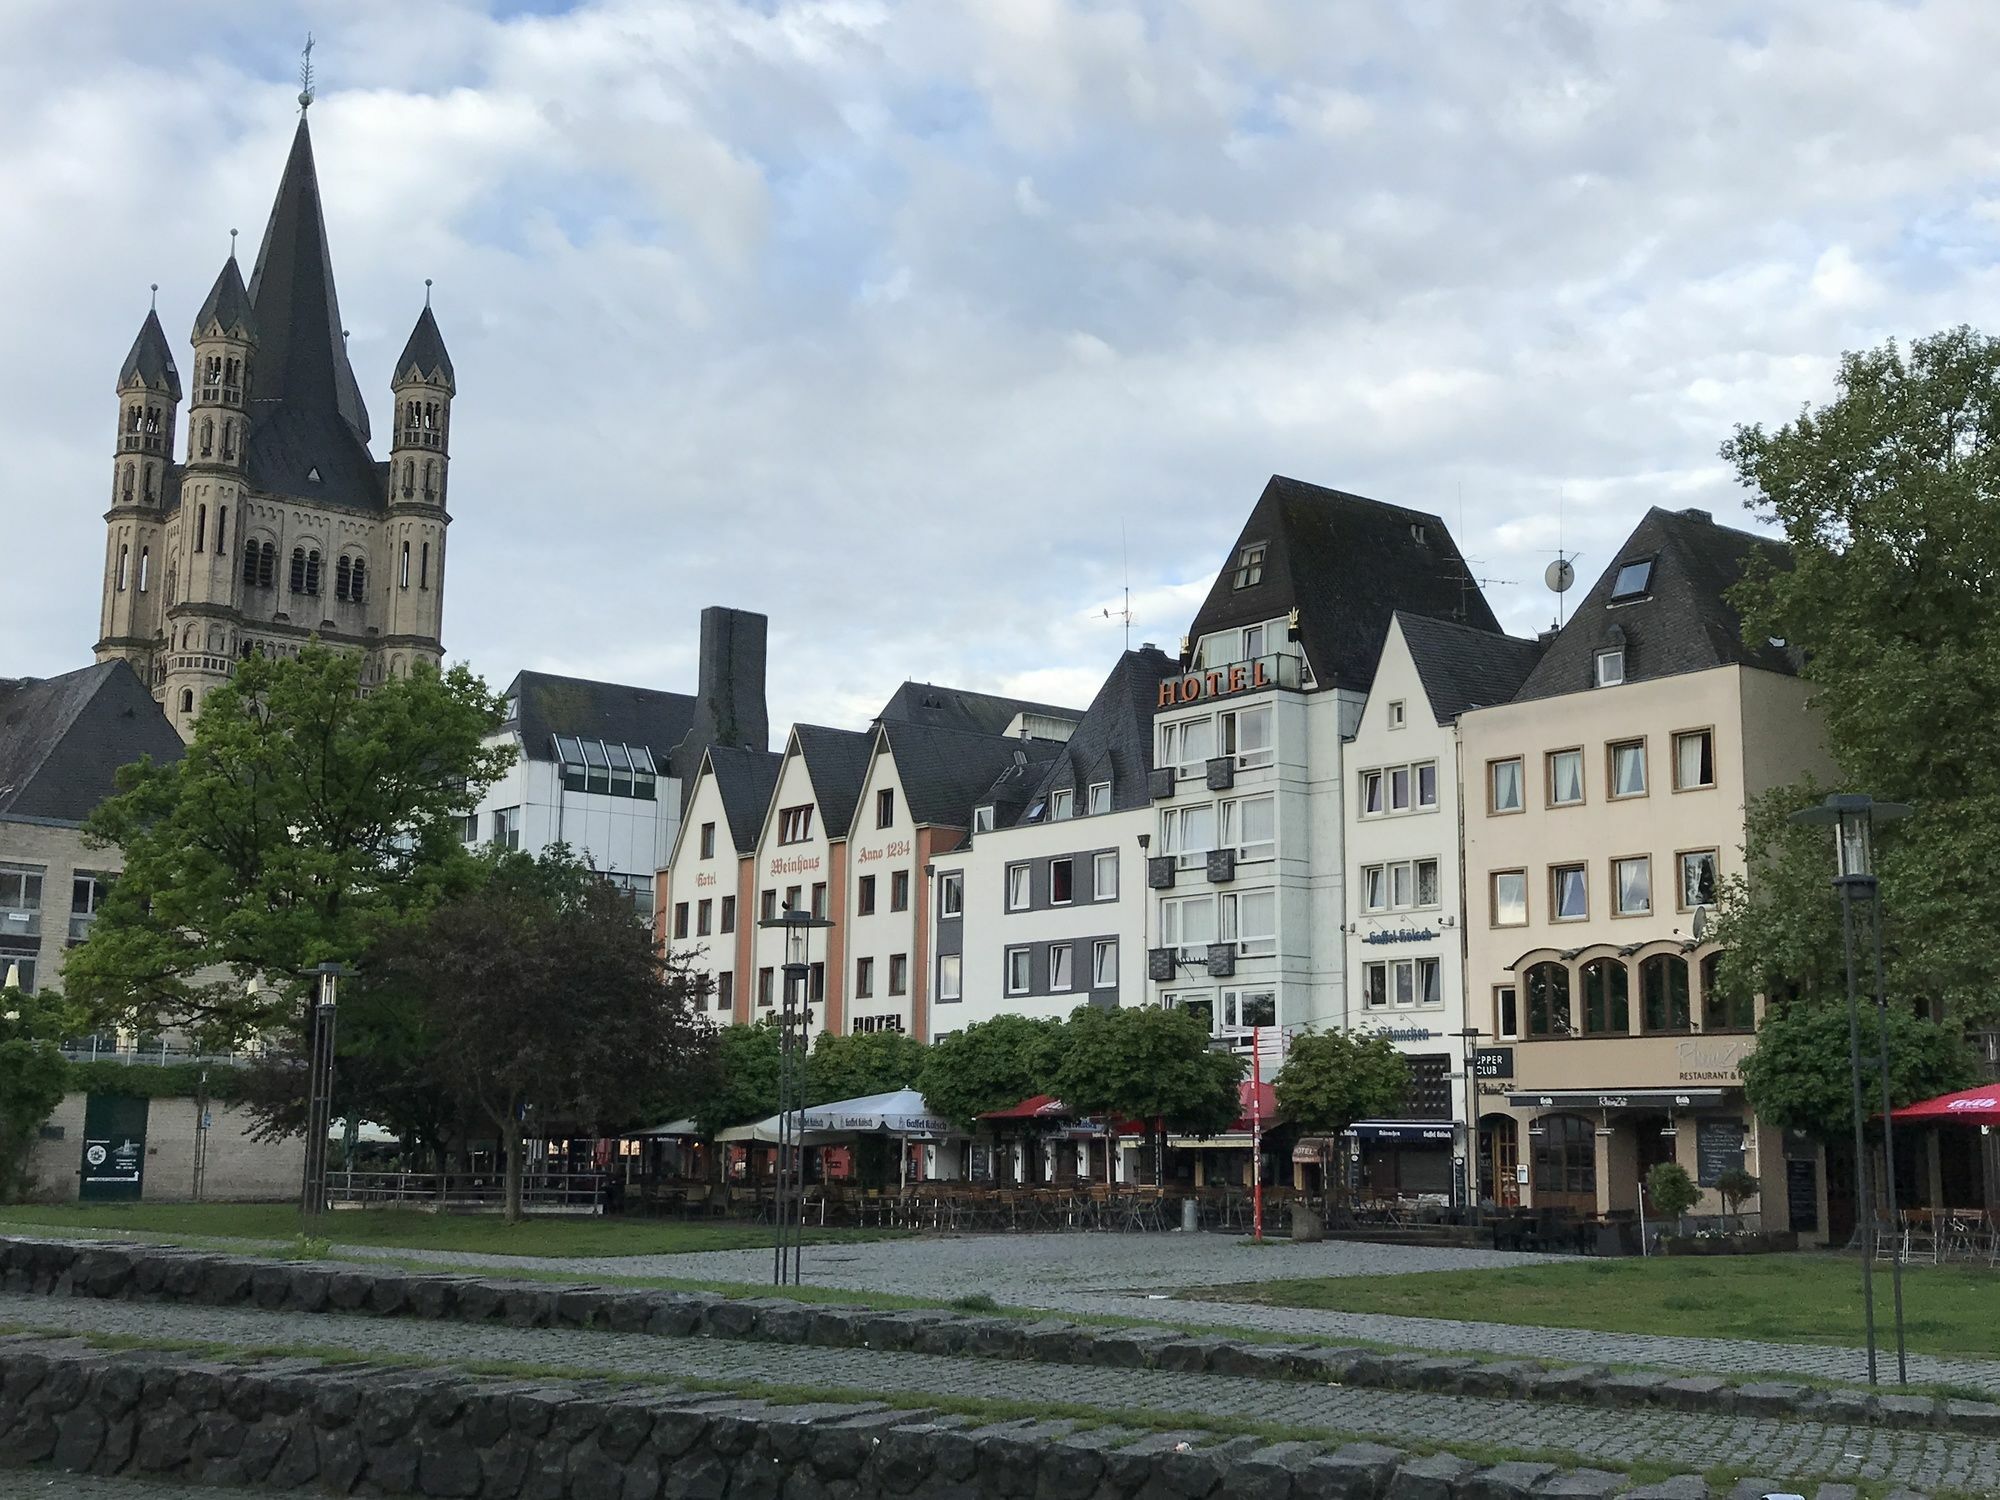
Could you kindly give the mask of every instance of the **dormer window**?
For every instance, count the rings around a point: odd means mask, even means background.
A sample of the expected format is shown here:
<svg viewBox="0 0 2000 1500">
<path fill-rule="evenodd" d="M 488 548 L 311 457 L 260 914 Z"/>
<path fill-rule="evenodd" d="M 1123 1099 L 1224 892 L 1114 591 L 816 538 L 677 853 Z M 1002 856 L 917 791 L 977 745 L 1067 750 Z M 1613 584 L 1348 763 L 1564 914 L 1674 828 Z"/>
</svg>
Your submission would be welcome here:
<svg viewBox="0 0 2000 1500">
<path fill-rule="evenodd" d="M 1266 551 L 1266 545 L 1261 542 L 1244 546 L 1238 556 L 1233 584 L 1234 589 L 1241 589 L 1255 585 L 1261 582 Z"/>
<path fill-rule="evenodd" d="M 1073 791 L 1066 789 L 1053 789 L 1050 799 L 1050 821 L 1060 821 L 1069 819 L 1072 815 L 1073 803 Z"/>
<path fill-rule="evenodd" d="M 1609 601 L 1615 603 L 1646 597 L 1649 593 L 1651 573 L 1655 558 L 1649 557 L 1624 562 L 1618 567 Z"/>
<path fill-rule="evenodd" d="M 973 833 L 991 832 L 995 824 L 995 809 L 993 804 L 986 804 L 975 807 L 973 818 Z"/>
<path fill-rule="evenodd" d="M 1625 679 L 1625 654 L 1622 646 L 1598 651 L 1595 655 L 1595 683 L 1599 688 L 1622 684 Z"/>
<path fill-rule="evenodd" d="M 1093 816 L 1111 812 L 1111 782 L 1105 781 L 1090 784 L 1088 791 L 1088 810 Z"/>
</svg>

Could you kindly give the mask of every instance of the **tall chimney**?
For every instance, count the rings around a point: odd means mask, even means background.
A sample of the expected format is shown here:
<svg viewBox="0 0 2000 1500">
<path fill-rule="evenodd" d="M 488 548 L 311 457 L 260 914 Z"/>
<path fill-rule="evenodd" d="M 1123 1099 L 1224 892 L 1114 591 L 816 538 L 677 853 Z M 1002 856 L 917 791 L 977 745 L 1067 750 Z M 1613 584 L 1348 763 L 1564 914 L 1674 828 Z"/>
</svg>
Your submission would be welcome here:
<svg viewBox="0 0 2000 1500">
<path fill-rule="evenodd" d="M 698 708 L 697 729 L 705 729 L 707 743 L 766 750 L 770 742 L 766 691 L 766 657 L 768 621 L 764 614 L 712 605 L 701 611 L 697 693 Z"/>
</svg>

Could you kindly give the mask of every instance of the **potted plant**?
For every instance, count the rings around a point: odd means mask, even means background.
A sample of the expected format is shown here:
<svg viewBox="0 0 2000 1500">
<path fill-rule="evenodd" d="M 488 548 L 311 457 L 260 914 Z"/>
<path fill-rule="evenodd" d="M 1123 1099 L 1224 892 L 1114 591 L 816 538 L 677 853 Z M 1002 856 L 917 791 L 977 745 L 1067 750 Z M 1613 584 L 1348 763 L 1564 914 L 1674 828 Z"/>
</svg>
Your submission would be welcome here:
<svg viewBox="0 0 2000 1500">
<path fill-rule="evenodd" d="M 1715 1182 L 1716 1189 L 1724 1200 L 1728 1216 L 1734 1220 L 1736 1231 L 1741 1231 L 1742 1202 L 1759 1196 L 1761 1185 L 1757 1178 L 1740 1166 L 1724 1171 Z"/>
<path fill-rule="evenodd" d="M 1677 1237 L 1682 1227 L 1681 1219 L 1699 1199 L 1699 1191 L 1686 1169 L 1674 1162 L 1662 1162 L 1653 1166 L 1647 1173 L 1644 1189 L 1656 1214 L 1663 1219 L 1671 1219 Z"/>
</svg>

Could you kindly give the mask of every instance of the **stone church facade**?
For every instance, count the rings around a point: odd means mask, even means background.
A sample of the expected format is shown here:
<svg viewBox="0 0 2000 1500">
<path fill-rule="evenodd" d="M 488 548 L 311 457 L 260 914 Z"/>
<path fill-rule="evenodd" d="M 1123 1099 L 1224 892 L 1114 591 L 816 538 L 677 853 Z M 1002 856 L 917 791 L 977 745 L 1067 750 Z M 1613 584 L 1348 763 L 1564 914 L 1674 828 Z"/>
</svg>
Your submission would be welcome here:
<svg viewBox="0 0 2000 1500">
<path fill-rule="evenodd" d="M 392 421 L 387 461 L 373 458 L 368 413 L 347 357 L 308 127 L 302 116 L 248 283 L 231 254 L 199 310 L 191 333 L 193 382 L 184 387 L 156 310 L 149 312 L 118 376 L 119 411 L 97 660 L 128 660 L 185 739 L 206 695 L 252 652 L 290 655 L 312 640 L 363 652 L 363 683 L 375 683 L 441 659 L 453 368 L 427 300 L 391 375 Z"/>
</svg>

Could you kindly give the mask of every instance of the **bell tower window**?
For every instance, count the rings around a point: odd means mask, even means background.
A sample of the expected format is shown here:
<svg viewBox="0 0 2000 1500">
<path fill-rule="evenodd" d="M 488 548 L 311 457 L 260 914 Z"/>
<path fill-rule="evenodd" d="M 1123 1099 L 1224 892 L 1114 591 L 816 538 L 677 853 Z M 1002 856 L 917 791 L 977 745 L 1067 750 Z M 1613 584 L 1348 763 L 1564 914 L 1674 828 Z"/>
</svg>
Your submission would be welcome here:
<svg viewBox="0 0 2000 1500">
<path fill-rule="evenodd" d="M 420 556 L 419 587 L 428 590 L 429 554 L 429 545 L 427 541 L 422 544 Z"/>
<path fill-rule="evenodd" d="M 204 553 L 207 527 L 207 508 L 205 504 L 197 507 L 197 518 L 192 550 L 196 554 Z"/>
<path fill-rule="evenodd" d="M 149 548 L 141 547 L 137 579 L 137 586 L 138 592 L 143 593 L 147 592 L 149 583 Z"/>
<path fill-rule="evenodd" d="M 350 585 L 350 599 L 354 602 L 364 602 L 366 598 L 366 564 L 364 558 L 356 557 L 352 562 Z"/>
<path fill-rule="evenodd" d="M 129 566 L 129 545 L 121 544 L 119 550 L 115 586 L 117 591 L 124 591 L 127 586 Z"/>
<path fill-rule="evenodd" d="M 337 600 L 346 601 L 350 598 L 351 578 L 351 564 L 349 558 L 342 556 L 336 563 L 335 594 Z"/>
<path fill-rule="evenodd" d="M 409 543 L 406 539 L 401 545 L 399 583 L 401 588 L 408 589 L 410 581 L 411 548 Z"/>
<path fill-rule="evenodd" d="M 213 420 L 205 417 L 202 422 L 200 441 L 200 455 L 204 457 L 211 456 L 213 449 Z"/>
</svg>

